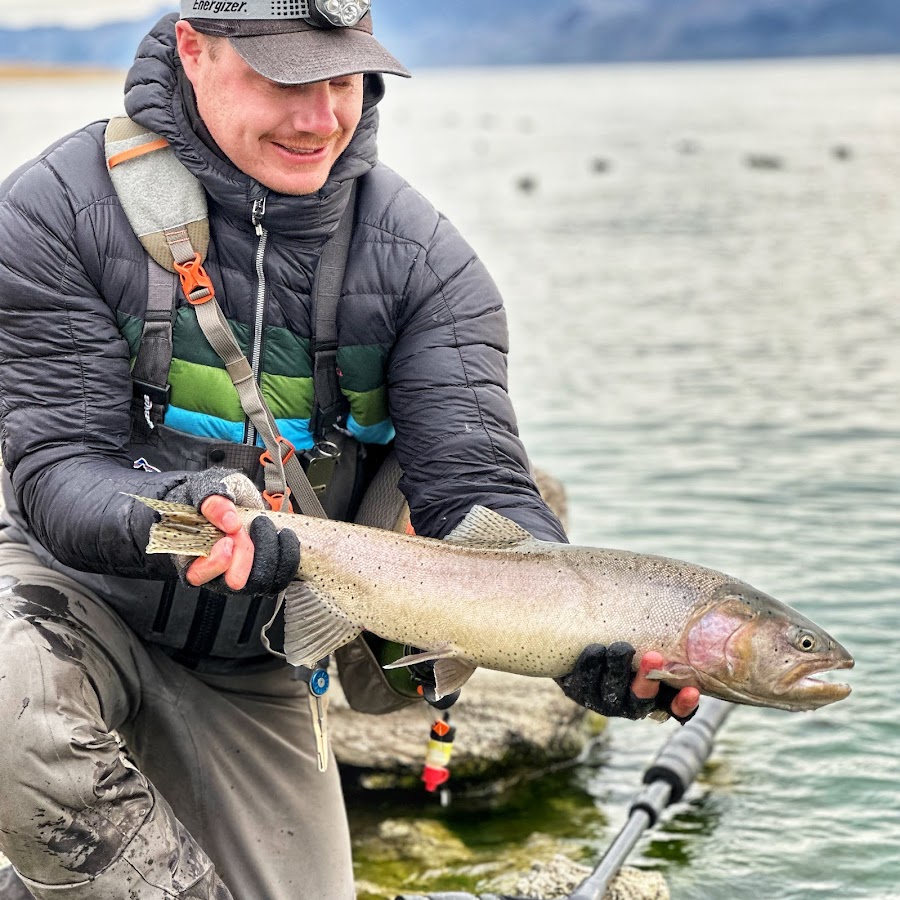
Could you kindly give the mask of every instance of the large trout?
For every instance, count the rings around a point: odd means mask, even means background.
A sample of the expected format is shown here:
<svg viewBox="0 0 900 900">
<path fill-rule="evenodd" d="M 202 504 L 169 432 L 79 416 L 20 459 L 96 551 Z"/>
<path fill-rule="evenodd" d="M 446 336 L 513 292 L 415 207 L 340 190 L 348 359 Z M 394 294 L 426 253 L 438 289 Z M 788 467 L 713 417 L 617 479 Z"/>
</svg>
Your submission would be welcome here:
<svg viewBox="0 0 900 900">
<path fill-rule="evenodd" d="M 478 666 L 531 676 L 557 677 L 569 673 L 586 645 L 626 640 L 637 649 L 636 660 L 646 651 L 658 650 L 668 662 L 650 676 L 676 687 L 694 686 L 703 693 L 733 702 L 795 711 L 815 709 L 848 696 L 850 687 L 813 678 L 816 673 L 853 667 L 852 656 L 826 632 L 793 609 L 746 584 L 714 570 L 663 557 L 538 541 L 510 520 L 483 507 L 476 507 L 445 540 L 429 539 L 311 517 L 238 509 L 245 526 L 260 514 L 271 518 L 278 528 L 290 528 L 300 537 L 302 564 L 285 597 L 285 652 L 290 664 L 311 666 L 364 631 L 422 650 L 395 662 L 394 667 L 433 659 L 438 697 L 460 688 Z M 191 507 L 139 498 L 163 516 L 153 527 L 147 552 L 203 556 L 223 534 Z"/>
</svg>

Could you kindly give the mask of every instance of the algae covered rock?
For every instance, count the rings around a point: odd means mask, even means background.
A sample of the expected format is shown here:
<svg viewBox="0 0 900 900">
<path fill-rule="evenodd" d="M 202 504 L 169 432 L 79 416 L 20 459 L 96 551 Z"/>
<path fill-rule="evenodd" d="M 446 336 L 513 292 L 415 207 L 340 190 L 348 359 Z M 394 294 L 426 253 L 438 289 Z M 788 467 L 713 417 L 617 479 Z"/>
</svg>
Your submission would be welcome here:
<svg viewBox="0 0 900 900">
<path fill-rule="evenodd" d="M 592 871 L 589 867 L 578 863 L 561 854 L 557 854 L 547 861 L 534 863 L 531 870 L 511 883 L 507 881 L 495 885 L 495 891 L 542 900 L 565 900 Z M 603 900 L 670 900 L 670 891 L 661 873 L 627 867 L 622 869 L 608 887 Z"/>
</svg>

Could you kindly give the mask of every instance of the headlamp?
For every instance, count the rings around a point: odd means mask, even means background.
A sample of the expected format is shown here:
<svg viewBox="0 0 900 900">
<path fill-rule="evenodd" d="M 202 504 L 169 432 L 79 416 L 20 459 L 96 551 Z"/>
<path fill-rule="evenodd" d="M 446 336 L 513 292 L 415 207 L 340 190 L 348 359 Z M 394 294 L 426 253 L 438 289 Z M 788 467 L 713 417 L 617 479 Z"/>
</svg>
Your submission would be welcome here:
<svg viewBox="0 0 900 900">
<path fill-rule="evenodd" d="M 353 27 L 369 12 L 371 5 L 371 0 L 315 0 L 315 9 L 332 25 L 338 27 Z"/>
</svg>

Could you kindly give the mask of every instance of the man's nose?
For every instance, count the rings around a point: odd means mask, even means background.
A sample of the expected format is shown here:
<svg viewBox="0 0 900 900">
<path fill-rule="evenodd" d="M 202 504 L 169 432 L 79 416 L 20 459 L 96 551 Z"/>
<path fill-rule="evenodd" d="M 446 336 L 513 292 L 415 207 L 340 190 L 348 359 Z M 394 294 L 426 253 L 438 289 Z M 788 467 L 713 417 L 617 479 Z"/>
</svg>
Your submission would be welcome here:
<svg viewBox="0 0 900 900">
<path fill-rule="evenodd" d="M 335 133 L 340 128 L 334 107 L 334 97 L 328 81 L 299 87 L 293 98 L 292 117 L 292 124 L 296 131 L 315 134 L 322 137 L 327 137 Z"/>
</svg>

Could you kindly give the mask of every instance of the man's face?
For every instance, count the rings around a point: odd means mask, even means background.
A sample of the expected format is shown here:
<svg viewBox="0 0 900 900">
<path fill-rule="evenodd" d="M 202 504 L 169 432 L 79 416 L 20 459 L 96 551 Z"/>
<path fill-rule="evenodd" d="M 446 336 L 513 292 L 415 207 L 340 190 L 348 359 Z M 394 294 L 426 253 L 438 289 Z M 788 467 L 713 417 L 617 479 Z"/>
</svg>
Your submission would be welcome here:
<svg viewBox="0 0 900 900">
<path fill-rule="evenodd" d="M 186 73 L 194 88 L 199 112 L 210 133 L 220 148 L 239 169 L 262 184 L 280 193 L 294 195 L 314 193 L 324 185 L 335 162 L 348 145 L 360 120 L 363 100 L 363 75 L 351 75 L 308 85 L 280 85 L 265 78 L 249 67 L 225 39 L 212 41 L 192 29 L 187 22 L 178 22 L 178 50 Z"/>
</svg>

